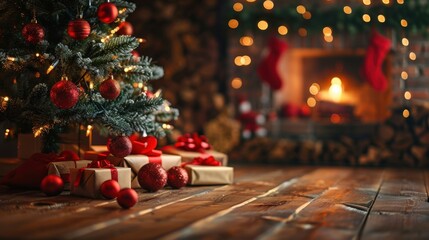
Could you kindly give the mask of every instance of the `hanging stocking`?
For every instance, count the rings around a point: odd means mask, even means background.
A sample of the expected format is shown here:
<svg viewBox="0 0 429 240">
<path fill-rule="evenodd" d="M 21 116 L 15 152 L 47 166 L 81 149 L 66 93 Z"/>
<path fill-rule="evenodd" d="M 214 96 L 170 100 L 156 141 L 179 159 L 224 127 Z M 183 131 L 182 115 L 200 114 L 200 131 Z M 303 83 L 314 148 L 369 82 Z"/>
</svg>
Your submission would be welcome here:
<svg viewBox="0 0 429 240">
<path fill-rule="evenodd" d="M 374 89 L 381 92 L 385 90 L 388 84 L 387 80 L 382 71 L 382 65 L 385 58 L 391 47 L 391 41 L 377 32 L 373 31 L 367 51 L 365 56 L 364 63 L 362 67 L 361 72 L 363 76 L 371 85 Z"/>
<path fill-rule="evenodd" d="M 282 80 L 279 73 L 278 69 L 278 65 L 281 55 L 287 50 L 288 46 L 286 42 L 282 41 L 275 37 L 271 37 L 269 41 L 269 52 L 267 56 L 262 60 L 257 70 L 260 78 L 269 85 L 271 89 L 276 90 L 281 89 L 282 85 Z"/>
</svg>

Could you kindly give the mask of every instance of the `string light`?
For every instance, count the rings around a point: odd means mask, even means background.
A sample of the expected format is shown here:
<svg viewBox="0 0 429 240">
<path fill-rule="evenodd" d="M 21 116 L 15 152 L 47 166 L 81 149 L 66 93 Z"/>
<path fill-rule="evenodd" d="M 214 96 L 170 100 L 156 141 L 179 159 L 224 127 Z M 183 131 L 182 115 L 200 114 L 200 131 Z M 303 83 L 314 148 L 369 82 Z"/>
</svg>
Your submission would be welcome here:
<svg viewBox="0 0 429 240">
<path fill-rule="evenodd" d="M 274 2 L 270 0 L 265 0 L 263 4 L 263 6 L 266 10 L 270 10 L 274 8 Z"/>
<path fill-rule="evenodd" d="M 387 5 L 388 4 L 390 3 L 390 0 L 382 0 L 383 3 Z"/>
<path fill-rule="evenodd" d="M 341 121 L 341 116 L 339 114 L 333 113 L 335 114 L 331 114 L 330 119 L 331 122 L 334 123 L 340 123 Z"/>
<path fill-rule="evenodd" d="M 343 10 L 345 14 L 349 14 L 348 15 L 352 13 L 352 8 L 349 6 L 344 6 Z"/>
<path fill-rule="evenodd" d="M 5 129 L 4 138 L 5 138 L 9 137 L 10 131 L 10 129 Z"/>
<path fill-rule="evenodd" d="M 241 88 L 243 83 L 242 84 L 242 79 L 237 77 L 235 79 L 234 77 L 231 81 L 231 87 L 235 89 L 239 89 Z"/>
<path fill-rule="evenodd" d="M 6 96 L 4 97 L 3 98 L 3 99 L 1 103 L 1 110 L 5 110 L 7 107 L 9 99 L 10 98 Z"/>
<path fill-rule="evenodd" d="M 385 21 L 386 20 L 384 15 L 381 14 L 377 16 L 377 18 L 380 23 L 384 23 Z"/>
<path fill-rule="evenodd" d="M 310 94 L 315 95 L 317 95 L 319 93 L 320 89 L 320 85 L 316 83 L 314 83 L 310 86 L 309 90 Z"/>
<path fill-rule="evenodd" d="M 241 45 L 244 46 L 252 46 L 253 44 L 253 38 L 249 36 L 244 36 L 239 39 L 241 40 L 239 40 Z"/>
<path fill-rule="evenodd" d="M 308 11 L 307 11 L 302 15 L 304 19 L 308 20 L 311 19 L 312 16 L 310 12 Z"/>
<path fill-rule="evenodd" d="M 363 4 L 368 6 L 369 5 L 371 4 L 371 0 L 363 0 Z"/>
<path fill-rule="evenodd" d="M 309 97 L 307 100 L 307 105 L 310 107 L 315 107 L 317 103 L 316 99 L 313 97 Z"/>
<path fill-rule="evenodd" d="M 40 53 L 36 53 L 35 56 L 38 57 L 40 56 Z"/>
<path fill-rule="evenodd" d="M 94 89 L 94 85 L 93 81 L 90 81 L 89 83 L 89 87 L 91 90 Z"/>
<path fill-rule="evenodd" d="M 307 35 L 307 30 L 304 28 L 299 28 L 298 30 L 298 34 L 302 37 L 306 37 Z"/>
<path fill-rule="evenodd" d="M 156 91 L 154 95 L 155 98 L 157 98 L 161 96 L 162 92 L 162 90 L 160 89 Z"/>
<path fill-rule="evenodd" d="M 35 74 L 35 78 L 40 78 L 41 75 L 40 72 L 36 72 Z"/>
<path fill-rule="evenodd" d="M 402 38 L 402 45 L 404 46 L 408 46 L 409 44 L 409 40 L 406 38 Z"/>
<path fill-rule="evenodd" d="M 259 21 L 257 25 L 260 30 L 266 30 L 268 27 L 268 22 L 264 20 L 260 20 L 262 21 Z"/>
<path fill-rule="evenodd" d="M 329 43 L 333 42 L 333 36 L 331 35 L 325 35 L 324 38 L 325 41 Z"/>
<path fill-rule="evenodd" d="M 17 60 L 15 59 L 17 58 L 13 57 L 8 56 L 7 59 L 8 61 L 12 61 L 13 62 Z"/>
<path fill-rule="evenodd" d="M 407 91 L 404 92 L 404 97 L 406 100 L 410 100 L 412 97 L 411 92 Z"/>
<path fill-rule="evenodd" d="M 278 33 L 281 35 L 287 35 L 288 31 L 288 28 L 286 26 L 282 25 L 283 26 L 279 26 L 278 29 Z"/>
<path fill-rule="evenodd" d="M 144 83 L 140 82 L 137 84 L 137 87 L 141 89 L 142 87 L 143 89 L 143 84 Z"/>
<path fill-rule="evenodd" d="M 163 125 L 162 123 L 162 128 L 166 130 L 170 130 L 174 128 L 172 125 L 164 123 Z"/>
<path fill-rule="evenodd" d="M 230 19 L 228 23 L 228 26 L 232 29 L 234 29 L 238 27 L 239 25 L 239 24 L 238 20 L 234 19 Z"/>
<path fill-rule="evenodd" d="M 119 10 L 119 14 L 121 14 L 126 13 L 124 12 L 128 9 L 126 8 L 122 8 L 124 9 Z"/>
<path fill-rule="evenodd" d="M 296 9 L 296 11 L 300 14 L 304 14 L 306 12 L 306 8 L 302 5 L 298 5 Z"/>
<path fill-rule="evenodd" d="M 406 26 L 407 28 L 408 24 L 407 20 L 403 19 L 401 19 L 401 26 L 405 28 Z"/>
<path fill-rule="evenodd" d="M 325 36 L 331 36 L 332 34 L 332 29 L 329 27 L 324 27 L 322 31 Z"/>
<path fill-rule="evenodd" d="M 408 73 L 406 71 L 402 71 L 401 73 L 401 77 L 403 80 L 407 80 L 408 78 Z"/>
<path fill-rule="evenodd" d="M 404 109 L 403 112 L 404 113 L 402 113 L 404 118 L 408 118 L 410 115 L 410 113 L 408 109 Z"/>
<path fill-rule="evenodd" d="M 404 0 L 397 0 L 397 3 L 400 4 L 404 4 Z"/>
<path fill-rule="evenodd" d="M 370 22 L 371 21 L 371 17 L 367 14 L 364 14 L 362 17 L 363 21 L 366 22 Z"/>
<path fill-rule="evenodd" d="M 34 137 L 36 137 L 40 136 L 43 131 L 43 127 L 41 127 L 34 132 Z"/>
<path fill-rule="evenodd" d="M 233 6 L 233 10 L 237 12 L 241 12 L 243 9 L 244 8 L 242 3 L 234 3 Z"/>
<path fill-rule="evenodd" d="M 139 38 L 137 39 L 139 43 L 145 43 L 146 41 L 147 40 L 143 38 Z"/>
<path fill-rule="evenodd" d="M 46 72 L 46 74 L 48 74 L 56 67 L 59 62 L 59 60 L 57 60 L 51 64 L 48 68 Z"/>
<path fill-rule="evenodd" d="M 415 59 L 416 61 L 416 54 L 414 52 L 410 52 L 409 55 L 410 60 L 414 61 Z"/>
</svg>

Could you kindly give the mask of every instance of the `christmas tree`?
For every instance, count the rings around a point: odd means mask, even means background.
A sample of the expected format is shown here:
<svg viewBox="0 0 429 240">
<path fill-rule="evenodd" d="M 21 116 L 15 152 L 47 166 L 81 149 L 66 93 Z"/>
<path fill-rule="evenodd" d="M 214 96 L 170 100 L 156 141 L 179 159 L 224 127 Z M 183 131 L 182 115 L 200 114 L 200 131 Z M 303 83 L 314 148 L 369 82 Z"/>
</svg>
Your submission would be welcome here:
<svg viewBox="0 0 429 240">
<path fill-rule="evenodd" d="M 58 132 L 73 125 L 89 125 L 97 127 L 103 133 L 110 136 L 128 136 L 134 133 L 144 133 L 157 136 L 163 135 L 168 122 L 178 117 L 178 110 L 169 107 L 168 103 L 160 97 L 160 92 L 152 94 L 150 81 L 163 77 L 163 69 L 155 64 L 147 57 L 138 57 L 135 50 L 145 39 L 132 37 L 132 25 L 125 21 L 126 17 L 135 10 L 135 4 L 126 1 L 116 0 L 109 1 L 99 0 L 4 0 L 0 2 L 0 21 L 2 25 L 0 32 L 0 62 L 1 66 L 0 93 L 1 98 L 0 121 L 8 121 L 13 123 L 17 131 L 31 129 L 35 136 L 45 136 L 44 152 L 55 151 L 55 137 Z"/>
</svg>

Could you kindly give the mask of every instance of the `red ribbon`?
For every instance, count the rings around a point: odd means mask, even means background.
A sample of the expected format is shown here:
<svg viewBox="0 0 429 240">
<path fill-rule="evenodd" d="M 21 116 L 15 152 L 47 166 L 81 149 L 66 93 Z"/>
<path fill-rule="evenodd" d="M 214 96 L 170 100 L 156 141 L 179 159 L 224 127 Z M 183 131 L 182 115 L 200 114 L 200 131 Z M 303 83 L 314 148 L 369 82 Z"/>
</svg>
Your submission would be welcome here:
<svg viewBox="0 0 429 240">
<path fill-rule="evenodd" d="M 205 157 L 198 157 L 194 158 L 191 162 L 183 163 L 182 166 L 183 167 L 187 165 L 195 165 L 212 166 L 220 166 L 222 165 L 221 162 L 217 161 L 211 154 L 210 156 L 203 158 Z"/>
<path fill-rule="evenodd" d="M 204 152 L 207 150 L 211 149 L 211 147 L 209 143 L 208 144 L 208 139 L 203 135 L 199 135 L 196 133 L 192 133 L 194 134 L 187 134 L 180 136 L 175 144 L 176 148 L 188 151 L 200 152 Z"/>
<path fill-rule="evenodd" d="M 93 160 L 92 162 L 87 165 L 87 167 L 81 168 L 78 171 L 78 173 L 74 182 L 74 187 L 78 187 L 80 184 L 82 179 L 83 173 L 86 168 L 107 168 L 111 170 L 111 179 L 117 181 L 118 181 L 118 172 L 114 165 L 112 164 L 107 160 Z"/>
<path fill-rule="evenodd" d="M 155 150 L 155 149 L 157 145 L 157 140 L 154 136 L 139 137 L 135 135 L 129 137 L 132 143 L 132 149 L 131 154 L 135 154 L 146 155 L 148 158 L 150 163 L 156 163 L 161 164 L 162 162 L 161 157 L 162 153 L 163 152 L 159 150 Z"/>
</svg>

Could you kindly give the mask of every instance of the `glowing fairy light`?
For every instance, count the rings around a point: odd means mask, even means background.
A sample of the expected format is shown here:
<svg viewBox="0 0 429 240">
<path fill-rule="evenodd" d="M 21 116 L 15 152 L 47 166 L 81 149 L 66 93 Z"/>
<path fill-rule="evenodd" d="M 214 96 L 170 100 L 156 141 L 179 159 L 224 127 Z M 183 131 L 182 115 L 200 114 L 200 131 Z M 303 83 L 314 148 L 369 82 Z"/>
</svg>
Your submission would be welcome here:
<svg viewBox="0 0 429 240">
<path fill-rule="evenodd" d="M 408 118 L 410 115 L 410 113 L 408 109 L 404 109 L 403 112 L 404 113 L 402 113 L 404 118 Z"/>
<path fill-rule="evenodd" d="M 162 92 L 162 90 L 160 89 L 156 91 L 154 95 L 155 98 L 156 96 L 156 98 L 161 96 Z"/>
<path fill-rule="evenodd" d="M 58 65 L 59 61 L 60 60 L 56 60 L 56 61 L 52 63 L 49 67 L 46 72 L 46 74 L 48 74 Z"/>
</svg>

